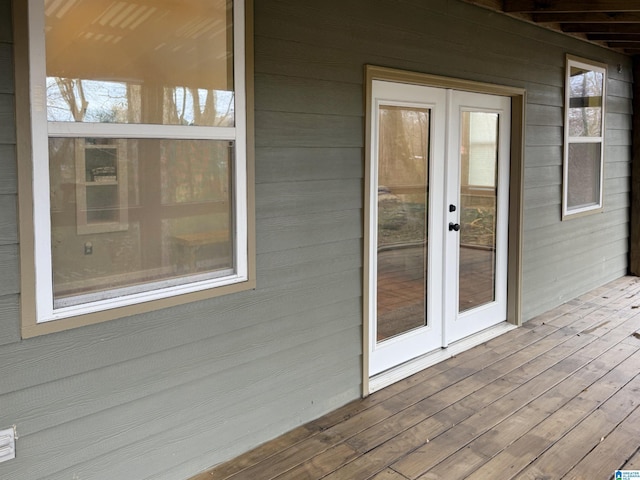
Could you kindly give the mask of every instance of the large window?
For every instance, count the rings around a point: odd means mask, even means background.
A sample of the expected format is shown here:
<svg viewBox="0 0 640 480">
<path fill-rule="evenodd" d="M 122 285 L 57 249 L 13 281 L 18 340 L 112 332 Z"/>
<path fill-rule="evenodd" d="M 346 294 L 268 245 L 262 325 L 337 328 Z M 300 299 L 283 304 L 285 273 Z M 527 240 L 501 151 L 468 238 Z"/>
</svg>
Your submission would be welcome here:
<svg viewBox="0 0 640 480">
<path fill-rule="evenodd" d="M 601 211 L 603 206 L 603 167 L 605 102 L 606 66 L 584 60 L 568 57 L 566 68 L 565 95 L 564 171 L 563 188 L 563 219 L 571 216 Z"/>
<path fill-rule="evenodd" d="M 228 0 L 157 0 L 149 3 L 120 0 L 29 0 L 30 97 L 32 130 L 33 229 L 35 264 L 36 323 L 90 314 L 245 282 L 248 278 L 248 249 L 244 13 L 244 2 Z"/>
</svg>

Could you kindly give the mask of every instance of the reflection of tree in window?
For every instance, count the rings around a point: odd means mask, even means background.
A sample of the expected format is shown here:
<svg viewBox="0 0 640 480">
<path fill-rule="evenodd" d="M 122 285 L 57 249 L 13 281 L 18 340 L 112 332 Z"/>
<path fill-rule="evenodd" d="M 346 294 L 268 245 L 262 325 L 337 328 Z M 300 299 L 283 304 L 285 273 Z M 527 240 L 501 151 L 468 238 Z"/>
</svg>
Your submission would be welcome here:
<svg viewBox="0 0 640 480">
<path fill-rule="evenodd" d="M 429 115 L 428 110 L 403 107 L 386 106 L 380 109 L 380 132 L 379 155 L 382 160 L 380 164 L 379 181 L 381 185 L 424 185 L 426 178 Z"/>
<path fill-rule="evenodd" d="M 402 106 L 382 106 L 379 111 L 378 160 L 378 245 L 407 244 L 423 244 L 426 239 L 429 131 L 429 110 Z"/>
<path fill-rule="evenodd" d="M 162 189 L 162 204 L 214 201 L 224 201 L 228 194 L 228 167 L 227 162 L 229 145 L 225 142 L 218 142 L 214 145 L 206 141 L 193 141 L 185 142 L 163 142 L 161 153 Z"/>
<path fill-rule="evenodd" d="M 164 124 L 195 125 L 230 126 L 234 125 L 233 110 L 234 105 L 232 92 L 225 92 L 209 89 L 201 89 L 188 87 L 177 87 L 173 88 L 165 88 L 165 97 L 164 101 L 166 106 Z"/>
<path fill-rule="evenodd" d="M 570 87 L 569 136 L 586 137 L 601 136 L 602 112 L 602 100 L 603 74 L 595 71 L 586 71 L 572 66 L 571 70 Z"/>
<path fill-rule="evenodd" d="M 144 85 L 74 78 L 56 77 L 47 77 L 47 108 L 49 121 L 64 121 L 110 123 L 141 123 L 141 116 Z M 154 119 L 153 123 L 174 125 L 234 126 L 234 92 L 188 87 L 164 87 L 163 112 L 162 122 Z"/>
</svg>

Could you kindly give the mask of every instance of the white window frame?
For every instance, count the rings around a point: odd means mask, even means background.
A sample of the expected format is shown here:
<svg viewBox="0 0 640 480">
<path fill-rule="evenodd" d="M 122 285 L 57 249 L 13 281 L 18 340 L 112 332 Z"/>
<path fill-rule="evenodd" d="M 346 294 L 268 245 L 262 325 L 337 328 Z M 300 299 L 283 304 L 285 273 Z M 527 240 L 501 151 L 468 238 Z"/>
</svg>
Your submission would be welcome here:
<svg viewBox="0 0 640 480">
<path fill-rule="evenodd" d="M 604 157 L 605 151 L 604 144 L 605 132 L 606 98 L 607 68 L 605 64 L 567 55 L 566 60 L 564 89 L 565 87 L 564 130 L 563 155 L 562 220 L 603 212 L 604 186 Z M 601 125 L 601 135 L 590 137 L 575 137 L 569 135 L 569 122 L 570 100 L 571 94 L 570 89 L 571 67 L 577 67 L 603 73 Z M 597 203 L 575 208 L 569 208 L 568 202 L 569 188 L 569 145 L 580 143 L 585 144 L 600 143 L 599 188 L 599 197 Z"/>
<path fill-rule="evenodd" d="M 249 208 L 252 202 L 252 194 L 248 189 L 247 92 L 245 63 L 246 59 L 245 0 L 233 0 L 235 127 L 128 124 L 111 124 L 47 121 L 44 0 L 28 0 L 27 22 L 28 26 L 29 82 L 31 161 L 32 219 L 33 263 L 23 261 L 23 265 L 32 265 L 33 271 L 35 310 L 30 321 L 23 321 L 23 336 L 36 335 L 34 326 L 56 320 L 94 315 L 93 319 L 79 323 L 84 324 L 115 318 L 138 311 L 152 310 L 171 305 L 171 297 L 183 297 L 178 303 L 217 295 L 210 294 L 203 297 L 202 292 L 214 289 L 222 290 L 218 294 L 239 290 L 227 287 L 247 281 L 246 289 L 252 287 L 249 253 L 253 248 L 250 241 Z M 115 298 L 91 301 L 84 304 L 54 308 L 52 273 L 52 265 L 48 137 L 80 137 L 207 140 L 233 140 L 235 155 L 232 161 L 233 209 L 233 231 L 234 271 L 227 276 L 203 279 L 193 276 L 194 282 L 166 287 L 157 281 L 157 288 L 146 292 L 128 294 Z M 122 308 L 141 304 L 146 305 L 140 310 Z M 63 328 L 55 327 L 47 331 L 55 331 Z M 201 293 L 193 298 L 188 295 L 194 293 Z"/>
</svg>

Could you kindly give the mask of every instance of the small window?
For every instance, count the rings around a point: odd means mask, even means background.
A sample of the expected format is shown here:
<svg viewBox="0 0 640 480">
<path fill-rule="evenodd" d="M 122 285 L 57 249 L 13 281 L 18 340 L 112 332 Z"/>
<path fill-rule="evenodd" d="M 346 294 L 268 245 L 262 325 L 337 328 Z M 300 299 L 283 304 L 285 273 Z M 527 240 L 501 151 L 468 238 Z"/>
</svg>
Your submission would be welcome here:
<svg viewBox="0 0 640 480">
<path fill-rule="evenodd" d="M 245 80 L 244 1 L 235 0 L 186 0 L 178 2 L 114 2 L 110 0 L 29 0 L 30 95 L 32 130 L 33 227 L 35 267 L 36 324 L 237 284 L 248 281 L 248 218 Z"/>
<path fill-rule="evenodd" d="M 564 164 L 563 193 L 563 219 L 580 214 L 594 213 L 602 210 L 603 206 L 604 129 L 605 105 L 606 66 L 585 60 L 568 57 L 566 69 L 565 94 Z"/>
</svg>

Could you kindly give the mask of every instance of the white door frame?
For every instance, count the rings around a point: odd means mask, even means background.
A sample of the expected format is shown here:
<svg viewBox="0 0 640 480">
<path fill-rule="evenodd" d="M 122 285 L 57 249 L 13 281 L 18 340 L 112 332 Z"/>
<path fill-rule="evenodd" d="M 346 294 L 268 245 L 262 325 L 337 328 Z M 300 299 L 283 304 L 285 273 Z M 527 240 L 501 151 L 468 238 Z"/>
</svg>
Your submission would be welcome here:
<svg viewBox="0 0 640 480">
<path fill-rule="evenodd" d="M 376 240 L 370 233 L 372 229 L 371 221 L 372 217 L 371 204 L 372 186 L 369 181 L 372 173 L 372 109 L 377 108 L 372 103 L 372 86 L 374 80 L 381 80 L 472 92 L 492 94 L 511 97 L 512 103 L 511 128 L 511 152 L 509 191 L 509 238 L 507 320 L 509 324 L 516 326 L 521 324 L 521 289 L 522 215 L 523 171 L 522 166 L 525 93 L 523 89 L 448 78 L 372 66 L 367 66 L 365 74 L 366 96 L 366 112 L 365 145 L 366 151 L 365 174 L 365 213 L 364 217 L 365 249 L 363 275 L 363 357 L 362 392 L 364 397 L 373 391 L 400 379 L 397 375 L 406 376 L 432 363 L 434 359 L 428 359 L 412 361 L 413 367 L 399 374 L 391 371 L 382 380 L 373 382 L 369 370 L 370 361 L 369 354 L 372 335 L 370 324 L 369 311 L 372 302 L 370 284 L 371 273 L 376 271 L 371 258 L 367 253 Z M 460 345 L 451 345 L 443 358 L 459 352 Z M 478 334 L 482 341 L 486 341 L 482 334 Z"/>
</svg>

